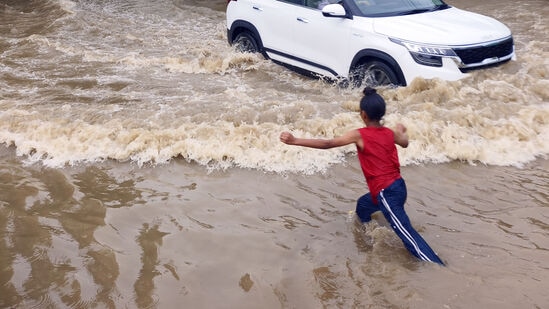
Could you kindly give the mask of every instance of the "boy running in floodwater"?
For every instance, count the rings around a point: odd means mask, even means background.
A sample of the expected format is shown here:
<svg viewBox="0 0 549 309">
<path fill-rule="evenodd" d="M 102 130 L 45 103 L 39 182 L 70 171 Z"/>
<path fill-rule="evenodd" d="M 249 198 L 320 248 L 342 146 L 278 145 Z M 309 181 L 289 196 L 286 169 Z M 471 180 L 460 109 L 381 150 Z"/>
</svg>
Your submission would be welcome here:
<svg viewBox="0 0 549 309">
<path fill-rule="evenodd" d="M 288 132 L 281 133 L 280 140 L 286 144 L 322 149 L 327 149 L 351 144 L 355 144 L 357 148 L 358 158 L 370 192 L 359 198 L 357 202 L 356 213 L 362 222 L 369 222 L 373 213 L 377 211 L 381 211 L 395 232 L 401 239 L 408 250 L 419 259 L 445 265 L 420 235 L 412 226 L 404 209 L 404 205 L 407 197 L 407 191 L 405 183 L 400 174 L 400 167 L 396 145 L 406 148 L 409 144 L 405 126 L 399 123 L 394 131 L 382 125 L 381 120 L 385 114 L 386 106 L 384 99 L 372 88 L 368 87 L 363 90 L 364 95 L 360 102 L 360 115 L 366 126 L 359 129 L 352 130 L 340 136 L 329 139 L 311 139 L 297 138 Z"/>
</svg>

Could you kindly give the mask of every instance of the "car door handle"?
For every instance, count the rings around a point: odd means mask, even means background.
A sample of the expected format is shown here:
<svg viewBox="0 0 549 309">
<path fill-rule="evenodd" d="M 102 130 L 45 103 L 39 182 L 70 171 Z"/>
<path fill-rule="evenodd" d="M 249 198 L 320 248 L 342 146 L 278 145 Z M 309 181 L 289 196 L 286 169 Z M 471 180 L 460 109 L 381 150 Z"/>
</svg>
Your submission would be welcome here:
<svg viewBox="0 0 549 309">
<path fill-rule="evenodd" d="M 305 23 L 309 23 L 309 20 L 305 18 L 297 17 L 297 21 Z"/>
<path fill-rule="evenodd" d="M 263 11 L 263 9 L 262 8 L 257 6 L 253 6 L 253 9 L 259 11 Z"/>
</svg>

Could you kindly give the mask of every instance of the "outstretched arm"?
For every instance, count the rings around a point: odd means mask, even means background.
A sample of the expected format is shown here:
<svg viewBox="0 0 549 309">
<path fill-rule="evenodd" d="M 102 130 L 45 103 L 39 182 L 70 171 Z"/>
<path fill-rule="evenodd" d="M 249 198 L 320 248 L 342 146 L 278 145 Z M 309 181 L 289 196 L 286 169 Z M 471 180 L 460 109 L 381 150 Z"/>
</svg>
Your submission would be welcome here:
<svg viewBox="0 0 549 309">
<path fill-rule="evenodd" d="M 329 139 L 312 139 L 298 138 L 294 137 L 291 133 L 287 132 L 282 132 L 280 136 L 280 141 L 286 144 L 291 145 L 295 145 L 307 147 L 312 148 L 322 149 L 326 149 L 343 146 L 354 143 L 357 144 L 362 141 L 358 130 L 351 130 L 343 135 Z"/>
<path fill-rule="evenodd" d="M 409 142 L 407 132 L 406 134 L 407 128 L 403 125 L 399 123 L 398 123 L 394 131 L 394 138 L 395 144 L 399 145 L 404 148 L 406 148 L 407 147 Z"/>
</svg>

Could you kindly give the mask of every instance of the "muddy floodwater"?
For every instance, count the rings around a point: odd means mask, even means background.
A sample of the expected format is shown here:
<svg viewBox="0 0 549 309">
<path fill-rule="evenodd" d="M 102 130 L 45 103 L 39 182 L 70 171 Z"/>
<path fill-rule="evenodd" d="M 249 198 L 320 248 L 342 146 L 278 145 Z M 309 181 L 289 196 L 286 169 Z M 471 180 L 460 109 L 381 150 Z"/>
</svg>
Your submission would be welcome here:
<svg viewBox="0 0 549 309">
<path fill-rule="evenodd" d="M 408 185 L 407 211 L 413 224 L 445 263 L 447 267 L 421 262 L 409 254 L 380 213 L 366 226 L 356 222 L 352 216 L 357 198 L 368 191 L 353 147 L 323 150 L 286 146 L 277 140 L 281 131 L 291 131 L 301 136 L 330 137 L 362 125 L 357 111 L 362 89 L 345 88 L 298 74 L 256 55 L 236 53 L 226 42 L 225 1 L 177 0 L 36 0 L 0 1 L 0 308 L 484 308 L 488 309 L 549 308 L 549 18 L 548 0 L 498 1 L 448 0 L 450 5 L 498 18 L 513 31 L 518 59 L 494 68 L 476 71 L 462 81 L 416 80 L 406 87 L 378 90 L 387 100 L 386 125 L 406 124 L 411 146 L 399 150 L 402 174 Z"/>
</svg>

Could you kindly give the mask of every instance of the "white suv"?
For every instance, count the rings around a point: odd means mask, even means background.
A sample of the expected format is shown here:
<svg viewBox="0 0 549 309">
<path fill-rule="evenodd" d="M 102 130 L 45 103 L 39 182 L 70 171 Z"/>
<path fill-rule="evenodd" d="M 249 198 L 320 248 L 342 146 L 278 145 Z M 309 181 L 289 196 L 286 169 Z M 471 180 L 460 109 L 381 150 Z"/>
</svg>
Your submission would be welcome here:
<svg viewBox="0 0 549 309">
<path fill-rule="evenodd" d="M 229 0 L 226 12 L 228 41 L 242 51 L 261 52 L 264 56 L 284 65 L 327 77 L 353 81 L 356 86 L 364 83 L 375 85 L 407 85 L 416 77 L 456 80 L 464 77 L 469 70 L 498 64 L 515 58 L 514 45 L 510 30 L 503 24 L 492 18 L 452 7 L 439 0 Z"/>
</svg>

